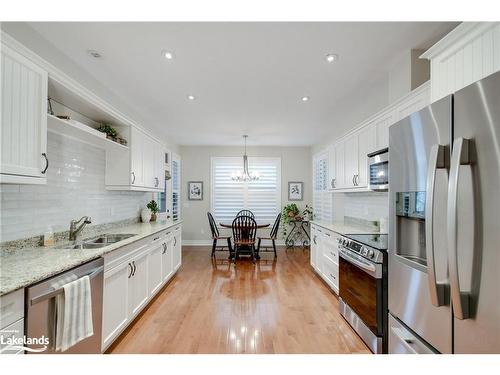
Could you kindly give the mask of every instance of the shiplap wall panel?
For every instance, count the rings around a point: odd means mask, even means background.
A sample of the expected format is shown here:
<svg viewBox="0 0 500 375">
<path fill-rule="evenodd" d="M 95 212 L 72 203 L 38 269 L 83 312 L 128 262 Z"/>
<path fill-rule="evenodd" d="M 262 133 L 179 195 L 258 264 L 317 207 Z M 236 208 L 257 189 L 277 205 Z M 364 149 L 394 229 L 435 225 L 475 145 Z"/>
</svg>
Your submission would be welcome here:
<svg viewBox="0 0 500 375">
<path fill-rule="evenodd" d="M 0 172 L 5 174 L 34 177 L 38 178 L 43 176 L 41 172 L 45 165 L 42 153 L 46 153 L 46 131 L 47 73 L 24 57 L 2 45 L 1 58 L 1 76 L 2 86 L 1 109 L 1 157 Z"/>
<path fill-rule="evenodd" d="M 447 46 L 445 46 L 439 51 L 428 56 L 431 61 L 431 100 L 435 101 L 489 75 L 500 70 L 500 23 L 478 23 L 474 25 L 465 25 L 456 29 L 450 33 L 448 37 L 455 33 L 463 34 Z"/>
</svg>

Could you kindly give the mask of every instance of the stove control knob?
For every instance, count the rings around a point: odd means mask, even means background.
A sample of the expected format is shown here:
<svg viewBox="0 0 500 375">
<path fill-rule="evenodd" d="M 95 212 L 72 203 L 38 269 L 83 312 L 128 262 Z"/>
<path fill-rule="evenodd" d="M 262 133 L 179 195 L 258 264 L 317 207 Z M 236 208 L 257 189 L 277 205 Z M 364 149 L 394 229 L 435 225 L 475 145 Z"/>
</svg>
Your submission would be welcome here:
<svg viewBox="0 0 500 375">
<path fill-rule="evenodd" d="M 369 249 L 367 254 L 369 258 L 372 258 L 373 259 L 375 255 L 374 251 L 371 249 Z"/>
<path fill-rule="evenodd" d="M 361 250 L 362 255 L 366 256 L 367 255 L 367 251 L 368 251 L 366 247 L 363 247 Z"/>
</svg>

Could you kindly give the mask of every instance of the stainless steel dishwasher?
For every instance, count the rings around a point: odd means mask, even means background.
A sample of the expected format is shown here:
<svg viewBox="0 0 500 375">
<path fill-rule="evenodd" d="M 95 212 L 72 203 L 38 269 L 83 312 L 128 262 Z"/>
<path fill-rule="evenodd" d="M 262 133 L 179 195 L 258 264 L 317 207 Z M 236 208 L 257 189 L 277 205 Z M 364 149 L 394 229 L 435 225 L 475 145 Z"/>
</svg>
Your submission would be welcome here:
<svg viewBox="0 0 500 375">
<path fill-rule="evenodd" d="M 26 295 L 26 338 L 39 338 L 43 336 L 48 337 L 50 342 L 47 348 L 41 354 L 48 354 L 61 353 L 54 350 L 53 341 L 55 321 L 54 307 L 55 303 L 55 297 L 63 291 L 62 287 L 54 286 L 63 283 L 67 280 L 67 282 L 86 276 L 90 277 L 92 311 L 93 335 L 81 341 L 64 352 L 69 354 L 84 353 L 101 353 L 102 311 L 103 287 L 103 266 L 104 262 L 103 258 L 99 258 L 43 281 L 28 288 Z M 34 349 L 39 349 L 42 345 L 26 345 Z"/>
</svg>

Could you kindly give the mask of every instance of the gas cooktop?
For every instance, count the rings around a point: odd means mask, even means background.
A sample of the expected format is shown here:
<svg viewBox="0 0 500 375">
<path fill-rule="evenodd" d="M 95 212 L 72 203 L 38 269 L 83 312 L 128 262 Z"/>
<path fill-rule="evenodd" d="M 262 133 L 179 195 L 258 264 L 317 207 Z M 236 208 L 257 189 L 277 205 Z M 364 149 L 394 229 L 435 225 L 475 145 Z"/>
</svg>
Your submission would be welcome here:
<svg viewBox="0 0 500 375">
<path fill-rule="evenodd" d="M 372 234 L 344 234 L 344 236 L 350 239 L 358 242 L 366 246 L 369 246 L 378 250 L 386 251 L 388 246 L 388 238 L 387 234 L 370 233 Z"/>
</svg>

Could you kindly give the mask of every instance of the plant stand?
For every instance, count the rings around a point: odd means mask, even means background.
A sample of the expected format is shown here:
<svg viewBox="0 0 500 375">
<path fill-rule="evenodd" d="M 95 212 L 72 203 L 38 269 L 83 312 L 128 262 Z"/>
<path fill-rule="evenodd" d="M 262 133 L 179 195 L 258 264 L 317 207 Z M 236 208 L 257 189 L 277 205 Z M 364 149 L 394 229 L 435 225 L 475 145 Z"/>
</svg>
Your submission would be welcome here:
<svg viewBox="0 0 500 375">
<path fill-rule="evenodd" d="M 296 243 L 299 244 L 301 243 L 303 248 L 309 246 L 310 242 L 310 237 L 308 232 L 306 229 L 309 225 L 309 220 L 303 220 L 299 221 L 295 220 L 290 220 L 290 222 L 293 226 L 291 230 L 286 238 L 285 243 L 288 248 L 294 247 Z"/>
</svg>

